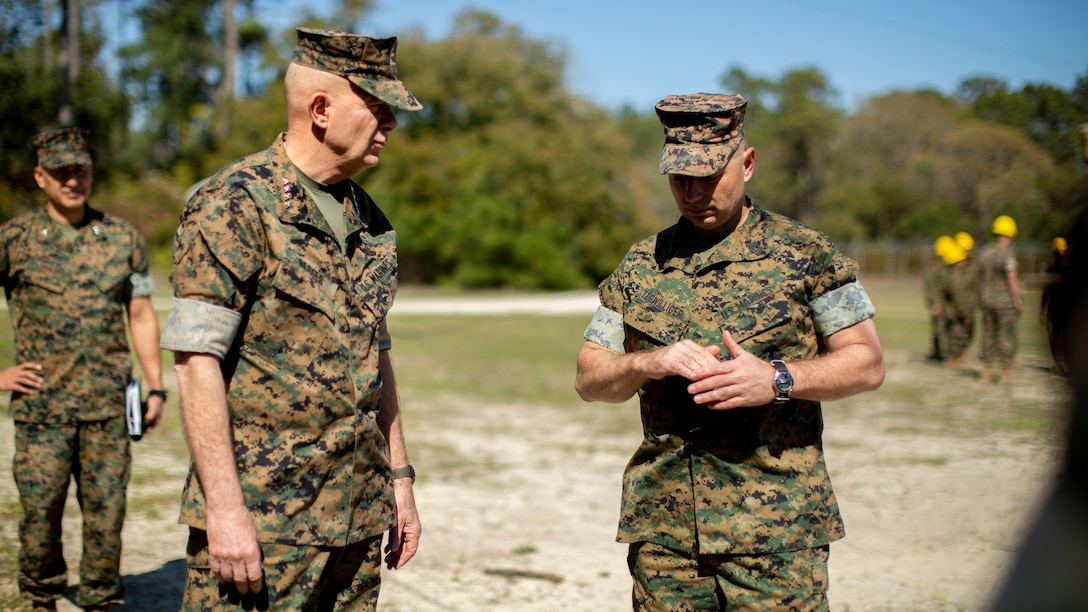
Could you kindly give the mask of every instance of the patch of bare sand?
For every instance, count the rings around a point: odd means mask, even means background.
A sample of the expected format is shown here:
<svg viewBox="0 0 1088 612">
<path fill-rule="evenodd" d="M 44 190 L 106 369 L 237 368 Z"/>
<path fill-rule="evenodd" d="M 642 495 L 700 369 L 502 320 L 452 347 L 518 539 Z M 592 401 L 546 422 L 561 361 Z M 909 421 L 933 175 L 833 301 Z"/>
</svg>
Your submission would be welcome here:
<svg viewBox="0 0 1088 612">
<path fill-rule="evenodd" d="M 827 461 L 847 525 L 847 539 L 831 545 L 831 608 L 841 611 L 880 610 L 903 611 L 984 610 L 996 584 L 1002 580 L 1027 525 L 1049 485 L 1059 445 L 1056 433 L 1032 422 L 1053 422 L 1063 398 L 1060 383 L 1039 368 L 1017 369 L 1011 387 L 997 387 L 903 354 L 888 354 L 889 380 L 879 392 L 825 405 Z M 482 403 L 462 398 L 414 399 L 409 389 L 403 398 L 409 446 L 419 475 L 415 492 L 425 528 L 421 553 L 403 570 L 385 573 L 380 609 L 401 611 L 630 610 L 625 547 L 614 542 L 622 469 L 639 440 L 636 405 L 577 404 L 561 407 Z M 184 570 L 185 529 L 176 524 L 176 500 L 184 478 L 186 464 L 144 442 L 136 445 L 123 566 L 129 597 L 124 610 L 159 611 L 178 609 Z M 6 419 L 0 422 L 0 499 L 9 504 L 17 500 L 10 474 L 12 425 Z M 65 522 L 66 554 L 71 568 L 78 567 L 79 517 L 72 503 Z M 2 525 L 1 537 L 14 539 L 14 524 Z"/>
</svg>

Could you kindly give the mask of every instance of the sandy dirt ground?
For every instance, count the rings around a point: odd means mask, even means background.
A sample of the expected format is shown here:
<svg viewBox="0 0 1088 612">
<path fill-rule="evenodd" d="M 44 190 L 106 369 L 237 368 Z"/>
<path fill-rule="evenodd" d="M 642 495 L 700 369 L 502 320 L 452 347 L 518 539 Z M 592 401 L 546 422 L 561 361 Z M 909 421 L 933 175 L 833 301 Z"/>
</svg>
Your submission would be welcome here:
<svg viewBox="0 0 1088 612">
<path fill-rule="evenodd" d="M 1016 369 L 1011 385 L 1001 387 L 978 380 L 973 371 L 956 371 L 924 362 L 918 354 L 888 353 L 889 378 L 880 392 L 825 405 L 827 459 L 847 528 L 847 538 L 832 545 L 830 602 L 834 611 L 984 611 L 1009 568 L 1017 548 L 1052 479 L 1060 444 L 1060 433 L 1051 426 L 1064 403 L 1062 382 L 1036 363 Z M 562 407 L 484 403 L 457 397 L 422 402 L 408 392 L 402 398 L 410 447 L 419 476 L 415 491 L 425 530 L 420 553 L 404 570 L 385 573 L 379 609 L 394 611 L 629 610 L 630 581 L 625 564 L 626 547 L 614 542 L 622 469 L 639 440 L 636 405 L 574 404 Z M 152 437 L 136 445 L 122 568 L 128 595 L 123 611 L 173 611 L 179 608 L 184 572 L 185 529 L 176 524 L 177 502 L 187 462 L 158 448 Z M 0 500 L 9 505 L 18 500 L 10 474 L 12 423 L 4 418 L 0 423 Z M 79 523 L 77 507 L 71 502 L 65 521 L 66 554 L 71 569 L 78 567 Z M 0 538 L 13 543 L 16 525 L 0 524 Z M 932 407 L 920 414 L 915 407 L 920 399 Z M 60 609 L 77 610 L 67 599 Z"/>
</svg>

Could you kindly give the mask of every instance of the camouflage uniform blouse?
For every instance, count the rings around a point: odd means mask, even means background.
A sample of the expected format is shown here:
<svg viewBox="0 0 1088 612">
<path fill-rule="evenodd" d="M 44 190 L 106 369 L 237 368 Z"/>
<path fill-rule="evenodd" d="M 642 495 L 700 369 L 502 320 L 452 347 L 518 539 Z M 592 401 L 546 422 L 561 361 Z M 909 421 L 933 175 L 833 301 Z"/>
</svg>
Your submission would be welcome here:
<svg viewBox="0 0 1088 612">
<path fill-rule="evenodd" d="M 32 395 L 13 394 L 10 408 L 15 421 L 45 423 L 65 423 L 123 417 L 125 385 L 131 374 L 131 359 L 124 326 L 129 300 L 152 294 L 145 243 L 129 223 L 89 208 L 85 223 L 77 228 L 60 224 L 43 207 L 0 225 L 0 272 L 15 334 L 15 363 L 33 361 L 43 365 L 43 387 Z"/>
<path fill-rule="evenodd" d="M 992 242 L 982 250 L 977 259 L 979 302 L 981 308 L 992 310 L 1011 309 L 1015 307 L 1009 285 L 1007 272 L 1017 270 L 1017 262 L 1014 249 L 1010 246 L 1002 246 Z"/>
<path fill-rule="evenodd" d="M 760 554 L 822 545 L 842 537 L 845 533 L 822 454 L 822 416 L 820 403 L 802 400 L 719 412 L 695 404 L 686 390 L 689 380 L 674 376 L 647 382 L 638 392 L 645 438 L 625 469 L 618 540 L 624 542 L 650 541 L 678 550 L 709 554 Z M 821 233 L 785 217 L 762 210 L 749 200 L 750 214 L 743 225 L 718 244 L 697 253 L 695 232 L 687 220 L 633 246 L 616 271 L 599 286 L 601 306 L 585 338 L 621 353 L 658 348 L 688 338 L 705 345 L 721 345 L 721 330 L 728 330 L 744 349 L 765 360 L 780 358 L 786 361 L 815 358 L 823 347 L 822 338 L 874 315 L 872 304 L 856 279 L 856 264 L 841 254 Z"/>
<path fill-rule="evenodd" d="M 288 544 L 342 546 L 383 532 L 393 523 L 394 503 L 387 445 L 375 419 L 381 407 L 379 370 L 380 330 L 397 288 L 396 236 L 385 216 L 363 190 L 352 182 L 345 204 L 348 237 L 343 251 L 318 208 L 298 182 L 298 172 L 285 153 L 282 136 L 267 150 L 244 158 L 223 169 L 197 192 L 183 211 L 174 244 L 174 303 L 165 326 L 162 346 L 169 350 L 217 354 L 222 360 L 235 457 L 245 499 L 262 541 Z M 184 490 L 181 523 L 205 529 L 205 503 L 199 480 L 192 468 Z"/>
</svg>

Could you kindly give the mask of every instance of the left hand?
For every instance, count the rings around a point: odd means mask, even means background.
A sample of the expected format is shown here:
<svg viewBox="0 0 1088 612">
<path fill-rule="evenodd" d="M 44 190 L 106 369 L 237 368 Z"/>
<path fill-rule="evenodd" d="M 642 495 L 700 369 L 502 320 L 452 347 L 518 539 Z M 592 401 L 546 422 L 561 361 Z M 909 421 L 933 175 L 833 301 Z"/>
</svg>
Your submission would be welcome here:
<svg viewBox="0 0 1088 612">
<path fill-rule="evenodd" d="M 728 331 L 722 330 L 723 346 L 729 351 L 732 359 L 719 361 L 714 367 L 699 371 L 688 388 L 695 402 L 714 410 L 721 410 L 764 405 L 770 403 L 775 397 L 772 386 L 775 370 L 773 366 L 743 349 L 732 338 Z"/>
<path fill-rule="evenodd" d="M 148 397 L 147 404 L 147 413 L 144 415 L 143 424 L 144 433 L 150 433 L 159 423 L 162 417 L 164 400 L 158 396 L 153 395 Z"/>
<path fill-rule="evenodd" d="M 388 569 L 399 569 L 408 563 L 418 550 L 422 528 L 414 499 L 413 484 L 411 479 L 399 479 L 394 481 L 394 491 L 396 506 L 395 525 L 389 529 L 387 544 L 385 548 L 385 561 Z"/>
</svg>

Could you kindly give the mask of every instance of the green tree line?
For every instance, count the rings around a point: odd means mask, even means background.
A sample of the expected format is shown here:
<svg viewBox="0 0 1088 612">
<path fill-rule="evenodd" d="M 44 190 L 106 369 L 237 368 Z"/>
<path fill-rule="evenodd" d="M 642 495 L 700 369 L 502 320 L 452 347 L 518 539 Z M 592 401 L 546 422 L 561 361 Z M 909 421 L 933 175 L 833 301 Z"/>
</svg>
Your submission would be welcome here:
<svg viewBox="0 0 1088 612">
<path fill-rule="evenodd" d="M 570 92 L 566 85 L 567 51 L 558 41 L 528 37 L 520 28 L 484 11 L 468 10 L 458 15 L 445 38 L 429 39 L 415 30 L 400 34 L 399 75 L 427 108 L 403 117 L 379 166 L 358 176 L 399 229 L 403 282 L 479 287 L 568 288 L 592 286 L 613 268 L 629 245 L 675 219 L 675 205 L 656 166 L 662 135 L 652 108 L 604 109 Z M 286 125 L 281 80 L 294 43 L 294 28 L 273 32 L 249 0 L 0 0 L 0 153 L 0 221 L 41 204 L 31 172 L 35 159 L 27 143 L 39 131 L 72 125 L 91 129 L 96 169 L 94 205 L 131 220 L 149 238 L 158 266 L 168 265 L 170 241 L 187 188 L 233 159 L 267 146 Z M 1063 233 L 1088 202 L 1083 125 L 1088 123 L 1088 70 L 1070 91 L 1043 83 L 1015 89 L 992 77 L 967 77 L 954 92 L 898 91 L 864 100 L 848 113 L 829 79 L 816 66 L 801 66 L 778 75 L 750 75 L 742 66 L 722 66 L 721 88 L 748 96 L 747 133 L 759 160 L 750 191 L 763 206 L 819 227 L 838 242 L 931 244 L 936 236 L 964 230 L 983 238 L 994 215 L 1008 214 L 1018 219 L 1022 240 L 1044 243 Z M 371 0 L 341 0 L 331 15 L 303 14 L 296 25 L 365 32 Z M 122 28 L 137 33 L 124 41 L 110 39 Z"/>
</svg>

